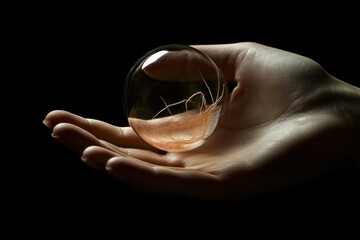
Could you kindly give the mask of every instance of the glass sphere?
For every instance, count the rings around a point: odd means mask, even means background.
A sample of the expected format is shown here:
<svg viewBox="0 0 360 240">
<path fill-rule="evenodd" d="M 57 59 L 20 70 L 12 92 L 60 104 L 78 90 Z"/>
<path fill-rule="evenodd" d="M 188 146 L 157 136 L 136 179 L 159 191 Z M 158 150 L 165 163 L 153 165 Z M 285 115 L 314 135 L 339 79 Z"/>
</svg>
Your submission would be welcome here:
<svg viewBox="0 0 360 240">
<path fill-rule="evenodd" d="M 188 45 L 173 44 L 162 46 L 149 51 L 139 59 L 129 71 L 125 84 L 123 97 L 124 109 L 130 126 L 144 141 L 159 149 L 170 152 L 181 152 L 191 150 L 202 145 L 215 131 L 224 108 L 228 93 L 226 81 L 221 71 L 213 61 L 202 52 Z"/>
</svg>

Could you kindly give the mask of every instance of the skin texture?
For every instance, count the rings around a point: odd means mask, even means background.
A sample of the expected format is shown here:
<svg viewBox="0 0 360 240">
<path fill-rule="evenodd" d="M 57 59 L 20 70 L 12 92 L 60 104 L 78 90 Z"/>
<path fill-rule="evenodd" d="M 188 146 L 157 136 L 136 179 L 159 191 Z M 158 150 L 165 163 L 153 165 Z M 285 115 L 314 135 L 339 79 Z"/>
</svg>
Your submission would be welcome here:
<svg viewBox="0 0 360 240">
<path fill-rule="evenodd" d="M 51 129 L 54 138 L 71 149 L 92 167 L 105 172 L 134 188 L 146 191 L 176 194 L 188 197 L 229 200 L 243 199 L 299 184 L 316 176 L 343 168 L 359 166 L 359 158 L 356 154 L 360 135 L 360 89 L 335 78 L 313 60 L 293 53 L 251 42 L 242 43 L 192 46 L 208 54 L 222 70 L 229 85 L 235 86 L 228 95 L 229 99 L 218 129 L 208 141 L 197 149 L 181 153 L 169 153 L 158 150 L 142 141 L 130 127 L 114 126 L 100 120 L 85 118 L 63 110 L 54 110 L 47 114 L 44 124 Z"/>
</svg>

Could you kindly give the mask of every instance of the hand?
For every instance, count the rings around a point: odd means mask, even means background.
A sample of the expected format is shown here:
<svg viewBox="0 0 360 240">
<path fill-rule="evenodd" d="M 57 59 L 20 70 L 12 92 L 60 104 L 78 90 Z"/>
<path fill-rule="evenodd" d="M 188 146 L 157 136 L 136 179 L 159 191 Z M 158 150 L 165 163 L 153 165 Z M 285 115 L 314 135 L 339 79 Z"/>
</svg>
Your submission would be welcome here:
<svg viewBox="0 0 360 240">
<path fill-rule="evenodd" d="M 359 142 L 360 112 L 360 89 L 333 77 L 317 63 L 310 59 L 296 54 L 255 43 L 243 43 L 194 46 L 211 57 L 223 71 L 229 85 L 236 85 L 230 93 L 229 100 L 219 127 L 213 136 L 199 148 L 184 153 L 169 153 L 158 150 L 142 141 L 130 127 L 118 127 L 99 120 L 85 118 L 66 111 L 56 110 L 49 113 L 43 123 L 53 130 L 53 137 L 79 154 L 84 161 L 95 169 L 105 171 L 125 183 L 143 190 L 178 194 L 193 197 L 203 197 L 219 199 L 240 199 L 302 183 L 317 175 L 359 162 L 355 142 Z"/>
</svg>

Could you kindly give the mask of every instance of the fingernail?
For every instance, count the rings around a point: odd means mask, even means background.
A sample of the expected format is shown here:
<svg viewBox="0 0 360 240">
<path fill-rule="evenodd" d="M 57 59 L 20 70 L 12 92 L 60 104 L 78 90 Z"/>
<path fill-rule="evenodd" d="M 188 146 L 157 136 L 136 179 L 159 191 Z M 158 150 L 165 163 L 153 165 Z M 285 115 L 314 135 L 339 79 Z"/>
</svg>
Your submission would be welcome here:
<svg viewBox="0 0 360 240">
<path fill-rule="evenodd" d="M 53 128 L 53 126 L 51 122 L 46 119 L 44 121 L 43 119 L 43 124 L 49 128 Z"/>
</svg>

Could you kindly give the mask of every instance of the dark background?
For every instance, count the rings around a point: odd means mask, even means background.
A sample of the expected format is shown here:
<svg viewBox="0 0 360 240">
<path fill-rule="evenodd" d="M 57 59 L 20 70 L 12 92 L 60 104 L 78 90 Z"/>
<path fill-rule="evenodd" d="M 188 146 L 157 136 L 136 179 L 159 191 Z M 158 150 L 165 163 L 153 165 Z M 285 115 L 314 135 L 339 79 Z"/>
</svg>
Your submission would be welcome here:
<svg viewBox="0 0 360 240">
<path fill-rule="evenodd" d="M 358 217 L 359 173 L 349 171 L 316 179 L 310 183 L 250 200 L 233 204 L 203 200 L 186 199 L 173 196 L 163 196 L 136 192 L 102 173 L 95 171 L 86 165 L 70 151 L 51 138 L 51 130 L 42 125 L 42 121 L 50 110 L 63 109 L 86 117 L 100 119 L 116 125 L 126 125 L 122 104 L 122 87 L 128 71 L 138 58 L 152 48 L 171 43 L 194 44 L 211 44 L 253 41 L 305 55 L 317 61 L 333 75 L 359 87 L 358 66 L 358 29 L 356 16 L 340 9 L 331 9 L 314 10 L 306 8 L 294 13 L 293 8 L 268 12 L 265 6 L 262 11 L 257 7 L 248 8 L 222 7 L 211 11 L 204 8 L 196 9 L 192 6 L 175 4 L 164 11 L 139 4 L 140 6 L 122 7 L 89 5 L 75 6 L 32 6 L 30 11 L 24 5 L 15 29 L 11 28 L 11 40 L 15 46 L 13 57 L 22 66 L 14 74 L 14 82 L 21 105 L 18 109 L 10 109 L 16 121 L 16 133 L 9 137 L 12 146 L 16 145 L 13 171 L 8 181 L 15 183 L 17 187 L 9 187 L 17 214 L 11 214 L 16 219 L 20 218 L 27 222 L 35 222 L 57 232 L 73 227 L 79 229 L 78 224 L 86 222 L 87 231 L 95 229 L 101 224 L 118 225 L 114 230 L 109 227 L 108 231 L 129 231 L 128 226 L 154 224 L 159 231 L 163 228 L 188 229 L 201 223 L 209 224 L 207 230 L 217 228 L 217 224 L 235 218 L 234 223 L 249 225 L 289 225 L 299 229 L 305 226 L 316 228 L 320 222 L 335 225 L 346 220 L 348 230 L 352 229 L 351 216 Z M 59 219 L 66 219 L 60 224 L 52 224 Z M 18 75 L 21 81 L 15 80 Z"/>
</svg>

